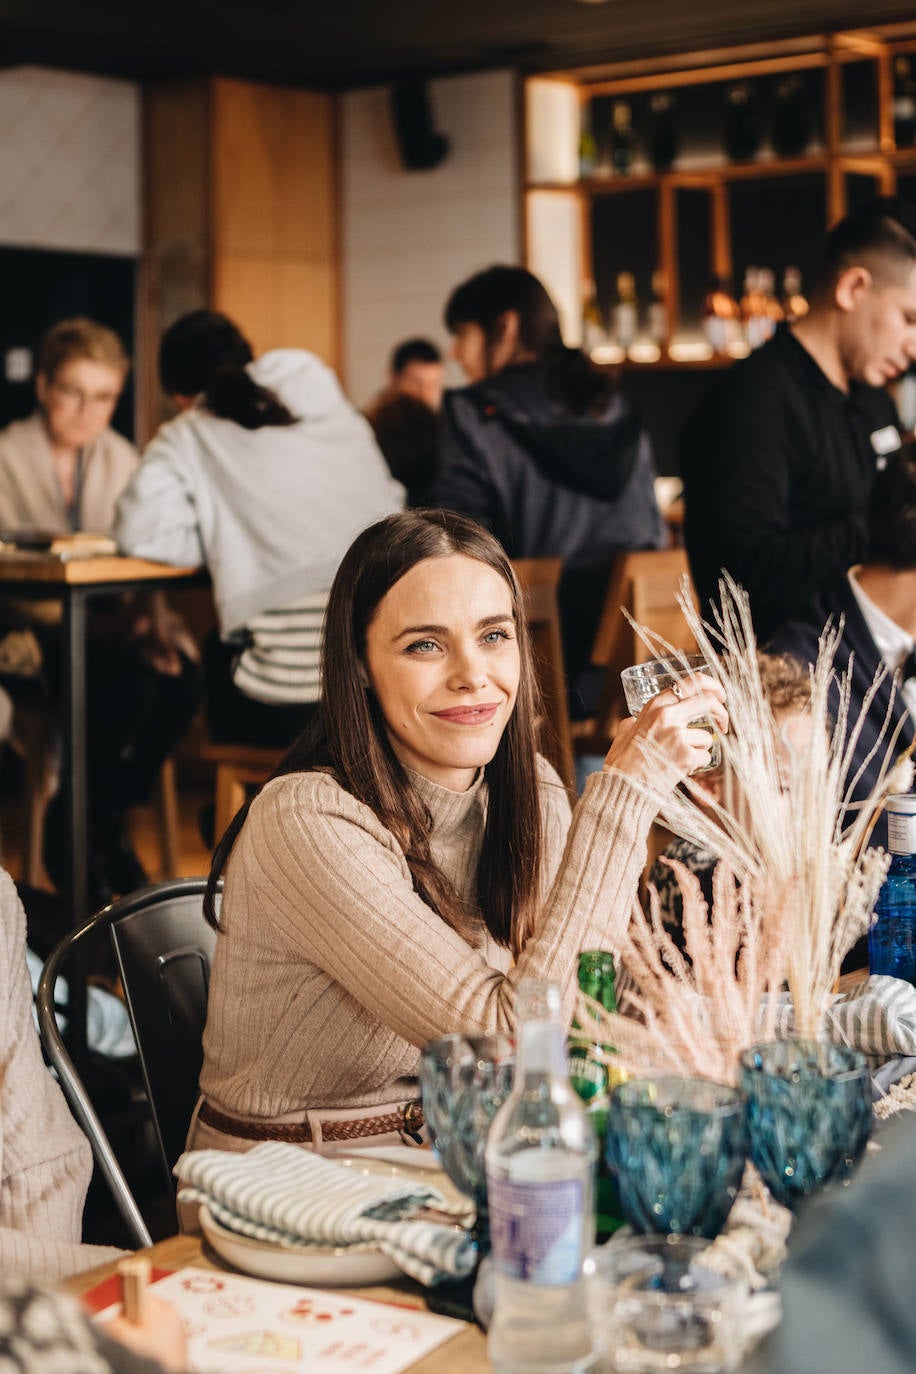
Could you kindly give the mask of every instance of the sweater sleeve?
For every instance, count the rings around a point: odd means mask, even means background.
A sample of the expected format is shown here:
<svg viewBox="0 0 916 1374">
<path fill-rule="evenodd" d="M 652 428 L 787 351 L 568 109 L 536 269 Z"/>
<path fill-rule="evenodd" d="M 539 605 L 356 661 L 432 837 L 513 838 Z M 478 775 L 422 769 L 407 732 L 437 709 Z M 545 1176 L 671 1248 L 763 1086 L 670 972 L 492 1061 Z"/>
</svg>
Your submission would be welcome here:
<svg viewBox="0 0 916 1374">
<path fill-rule="evenodd" d="M 123 492 L 118 502 L 113 533 L 122 551 L 128 555 L 156 560 L 183 567 L 194 567 L 206 561 L 201 539 L 193 493 L 173 450 L 173 442 L 159 434 L 146 449 L 141 463 Z"/>
<path fill-rule="evenodd" d="M 629 919 L 646 855 L 646 838 L 655 808 L 639 797 L 623 775 L 605 771 L 590 778 L 564 841 L 561 810 L 548 815 L 548 860 L 556 869 L 535 930 L 513 969 L 506 974 L 488 964 L 481 951 L 452 929 L 415 893 L 403 853 L 375 816 L 328 777 L 317 773 L 292 775 L 269 788 L 248 815 L 238 858 L 247 907 L 264 915 L 298 957 L 319 967 L 378 1019 L 415 1046 L 452 1031 L 490 1032 L 513 1029 L 516 984 L 523 978 L 552 979 L 561 985 L 566 1021 L 571 1020 L 575 998 L 578 954 L 582 948 L 617 948 Z"/>
<path fill-rule="evenodd" d="M 0 870 L 0 939 L 3 955 L 1 976 L 6 982 L 0 1019 L 0 1075 L 0 1268 L 51 1280 L 107 1261 L 119 1253 L 106 1248 L 80 1245 L 83 1206 L 91 1172 L 91 1148 L 68 1111 L 61 1091 L 44 1064 L 31 1014 L 32 996 L 25 958 L 25 915 L 10 876 Z"/>
</svg>

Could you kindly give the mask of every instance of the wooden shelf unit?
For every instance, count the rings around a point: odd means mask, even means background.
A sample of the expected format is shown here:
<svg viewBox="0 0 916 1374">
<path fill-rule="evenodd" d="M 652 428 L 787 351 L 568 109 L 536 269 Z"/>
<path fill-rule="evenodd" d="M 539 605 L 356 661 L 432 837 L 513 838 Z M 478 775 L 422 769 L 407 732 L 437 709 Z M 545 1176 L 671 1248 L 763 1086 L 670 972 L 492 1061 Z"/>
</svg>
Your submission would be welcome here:
<svg viewBox="0 0 916 1374">
<path fill-rule="evenodd" d="M 654 235 L 658 266 L 667 284 L 668 344 L 676 336 L 679 322 L 679 223 L 676 194 L 681 190 L 705 190 L 709 196 L 709 274 L 733 277 L 731 199 L 738 185 L 804 176 L 822 179 L 826 223 L 805 222 L 801 230 L 813 240 L 848 211 L 853 181 L 870 178 L 876 195 L 894 195 L 899 176 L 916 176 L 916 147 L 895 147 L 893 115 L 893 59 L 899 54 L 916 54 L 916 21 L 869 28 L 655 58 L 642 64 L 633 61 L 532 76 L 526 81 L 523 216 L 526 261 L 557 297 L 567 336 L 574 342 L 581 325 L 582 302 L 596 277 L 591 222 L 595 204 L 608 197 L 650 193 L 655 198 L 654 221 L 646 224 L 647 236 Z M 769 153 L 753 161 L 738 162 L 680 159 L 667 171 L 646 170 L 639 162 L 633 175 L 598 175 L 579 179 L 577 148 L 561 147 L 555 130 L 577 138 L 584 106 L 595 100 L 702 87 L 804 72 L 822 72 L 822 138 L 803 155 L 785 158 Z M 864 147 L 844 135 L 844 76 L 854 63 L 869 64 L 874 85 L 874 144 Z M 697 361 L 680 363 L 666 357 L 660 362 L 631 364 L 635 369 L 697 367 Z M 539 115 L 533 101 L 548 101 Z M 631 266 L 623 261 L 614 264 L 614 272 Z M 726 363 L 728 359 L 712 359 L 706 366 Z M 860 180 L 854 193 L 864 194 Z"/>
</svg>

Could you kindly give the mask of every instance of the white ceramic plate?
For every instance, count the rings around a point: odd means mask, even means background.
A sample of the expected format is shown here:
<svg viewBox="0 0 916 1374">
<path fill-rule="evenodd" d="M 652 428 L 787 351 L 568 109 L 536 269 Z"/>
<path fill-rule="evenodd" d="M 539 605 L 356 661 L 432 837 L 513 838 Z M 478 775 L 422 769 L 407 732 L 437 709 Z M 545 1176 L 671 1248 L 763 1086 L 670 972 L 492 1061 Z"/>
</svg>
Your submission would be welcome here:
<svg viewBox="0 0 916 1374">
<path fill-rule="evenodd" d="M 199 1220 L 205 1238 L 220 1257 L 235 1268 L 256 1277 L 311 1286 L 346 1287 L 385 1283 L 403 1274 L 393 1260 L 376 1247 L 368 1244 L 359 1244 L 331 1249 L 315 1246 L 290 1247 L 268 1243 L 236 1233 L 217 1222 L 204 1204 L 199 1211 Z"/>
</svg>

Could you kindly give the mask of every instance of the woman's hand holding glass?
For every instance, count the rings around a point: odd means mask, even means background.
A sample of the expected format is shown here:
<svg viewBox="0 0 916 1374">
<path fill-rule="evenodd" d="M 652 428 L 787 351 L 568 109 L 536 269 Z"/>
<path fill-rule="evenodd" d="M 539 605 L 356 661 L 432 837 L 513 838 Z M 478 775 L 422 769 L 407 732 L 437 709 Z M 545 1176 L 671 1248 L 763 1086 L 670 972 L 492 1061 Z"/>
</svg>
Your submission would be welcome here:
<svg viewBox="0 0 916 1374">
<path fill-rule="evenodd" d="M 604 762 L 605 768 L 614 768 L 645 783 L 673 787 L 685 777 L 709 765 L 713 738 L 708 729 L 695 724 L 700 718 L 707 717 L 720 735 L 728 732 L 728 719 L 723 688 L 714 679 L 704 674 L 695 674 L 653 697 L 642 708 L 638 716 L 622 720 Z"/>
</svg>

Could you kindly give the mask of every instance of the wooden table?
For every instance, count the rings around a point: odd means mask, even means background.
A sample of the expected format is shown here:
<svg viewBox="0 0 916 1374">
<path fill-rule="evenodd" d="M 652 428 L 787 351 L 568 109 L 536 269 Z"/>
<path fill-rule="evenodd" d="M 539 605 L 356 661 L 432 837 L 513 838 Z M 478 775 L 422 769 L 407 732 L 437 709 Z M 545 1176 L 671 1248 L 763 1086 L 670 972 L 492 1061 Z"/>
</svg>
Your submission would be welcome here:
<svg viewBox="0 0 916 1374">
<path fill-rule="evenodd" d="M 467 1325 L 453 1337 L 410 1367 L 411 1374 L 488 1374 L 491 1368 L 486 1352 L 486 1337 L 476 1325 Z M 190 1266 L 233 1272 L 202 1242 L 200 1237 L 181 1235 L 165 1240 L 140 1253 L 148 1255 L 155 1266 L 174 1270 Z M 421 1309 L 425 1307 L 423 1288 L 406 1278 L 394 1285 L 344 1290 L 358 1297 L 405 1304 Z M 65 1290 L 77 1296 L 113 1274 L 117 1266 L 111 1263 L 75 1276 L 62 1284 Z"/>
<path fill-rule="evenodd" d="M 32 599 L 60 600 L 62 608 L 62 641 L 60 694 L 62 717 L 62 788 L 64 819 L 64 855 L 65 889 L 61 895 L 72 928 L 88 916 L 88 852 L 86 702 L 86 638 L 88 602 L 94 597 L 134 591 L 209 585 L 209 576 L 203 568 L 180 568 L 140 559 L 117 556 L 84 557 L 64 559 L 54 554 L 4 550 L 0 555 L 0 592 Z M 70 1039 L 72 1052 L 78 1064 L 84 1061 L 86 1044 L 86 1001 L 85 972 L 78 950 L 70 978 Z"/>
</svg>

